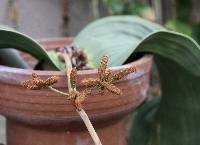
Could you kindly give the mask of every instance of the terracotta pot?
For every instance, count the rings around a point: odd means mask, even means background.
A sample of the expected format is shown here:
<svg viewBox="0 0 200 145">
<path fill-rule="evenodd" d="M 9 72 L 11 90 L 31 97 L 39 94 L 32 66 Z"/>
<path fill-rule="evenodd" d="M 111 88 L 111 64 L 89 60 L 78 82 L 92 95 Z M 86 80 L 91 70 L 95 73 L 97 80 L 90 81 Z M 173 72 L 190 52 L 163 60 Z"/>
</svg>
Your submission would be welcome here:
<svg viewBox="0 0 200 145">
<path fill-rule="evenodd" d="M 83 123 L 72 105 L 62 96 L 46 89 L 40 90 L 38 91 L 28 90 L 22 87 L 21 84 L 24 80 L 30 79 L 32 73 L 34 72 L 44 79 L 55 74 L 60 77 L 60 81 L 55 86 L 57 89 L 67 91 L 66 76 L 62 71 L 35 71 L 16 68 L 12 68 L 4 66 L 0 66 L 0 113 L 7 118 L 7 144 L 10 145 L 92 145 L 94 144 Z M 149 84 L 149 79 L 152 60 L 152 56 L 146 55 L 134 62 L 118 67 L 112 67 L 111 70 L 116 71 L 131 66 L 136 66 L 138 72 L 131 74 L 122 80 L 115 83 L 123 91 L 123 95 L 120 96 L 109 93 L 99 94 L 89 96 L 84 103 L 84 108 L 88 114 L 103 144 L 104 145 L 126 145 L 126 116 L 144 102 Z M 50 49 L 61 46 L 72 41 L 68 38 L 64 38 L 60 39 L 52 39 L 42 40 L 41 44 Z M 97 70 L 85 70 L 83 71 L 78 71 L 78 89 L 80 90 L 84 88 L 79 82 L 84 78 L 97 76 Z M 31 58 L 28 62 L 34 63 Z M 31 57 L 24 56 L 26 59 Z"/>
</svg>

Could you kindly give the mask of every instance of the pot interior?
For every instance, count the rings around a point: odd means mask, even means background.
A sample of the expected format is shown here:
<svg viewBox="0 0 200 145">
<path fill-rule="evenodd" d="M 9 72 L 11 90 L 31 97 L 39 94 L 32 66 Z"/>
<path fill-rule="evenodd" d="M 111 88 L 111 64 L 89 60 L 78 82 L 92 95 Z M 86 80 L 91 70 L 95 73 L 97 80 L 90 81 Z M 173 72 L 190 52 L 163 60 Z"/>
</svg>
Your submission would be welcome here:
<svg viewBox="0 0 200 145">
<path fill-rule="evenodd" d="M 63 38 L 53 38 L 43 39 L 39 39 L 38 42 L 47 50 L 53 50 L 57 48 L 63 47 L 69 44 L 73 41 L 73 38 L 69 37 L 65 37 Z M 39 61 L 30 55 L 26 53 L 22 52 L 20 53 L 23 58 L 24 59 L 25 59 L 29 66 L 33 69 L 38 62 Z M 131 61 L 135 61 L 140 59 L 145 55 L 140 53 L 136 53 L 132 55 L 125 63 L 126 64 Z"/>
</svg>

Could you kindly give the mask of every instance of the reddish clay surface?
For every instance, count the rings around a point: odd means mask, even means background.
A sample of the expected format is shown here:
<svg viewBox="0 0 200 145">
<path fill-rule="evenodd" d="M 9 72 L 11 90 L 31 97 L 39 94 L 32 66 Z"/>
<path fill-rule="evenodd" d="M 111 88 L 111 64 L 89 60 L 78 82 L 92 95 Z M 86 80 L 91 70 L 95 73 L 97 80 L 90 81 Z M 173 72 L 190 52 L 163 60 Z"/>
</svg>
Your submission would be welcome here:
<svg viewBox="0 0 200 145">
<path fill-rule="evenodd" d="M 21 84 L 24 80 L 30 79 L 32 73 L 34 72 L 44 79 L 50 76 L 55 75 L 60 77 L 59 81 L 54 87 L 60 90 L 67 91 L 66 76 L 64 72 L 56 71 L 36 71 L 0 66 L 0 113 L 7 117 L 7 141 L 8 145 L 92 145 L 94 144 L 80 118 L 71 104 L 67 101 L 65 97 L 59 95 L 46 89 L 40 90 L 38 91 L 28 90 L 22 87 Z M 103 144 L 104 145 L 125 145 L 126 135 L 126 115 L 137 108 L 144 101 L 149 85 L 149 79 L 152 60 L 152 56 L 147 55 L 137 60 L 126 65 L 110 68 L 115 71 L 131 66 L 136 66 L 137 72 L 129 75 L 122 80 L 115 83 L 123 91 L 123 95 L 119 96 L 107 92 L 103 94 L 98 94 L 89 96 L 84 103 L 84 108 L 88 114 L 98 133 Z M 66 41 L 68 44 L 72 39 L 61 38 L 61 39 L 42 40 L 41 44 L 48 48 L 53 48 L 65 45 Z M 85 70 L 83 71 L 78 71 L 78 89 L 83 89 L 83 87 L 79 81 L 86 77 L 97 77 L 97 70 Z M 29 63 L 33 64 L 33 59 L 30 59 Z M 25 56 L 26 59 L 30 57 Z"/>
</svg>

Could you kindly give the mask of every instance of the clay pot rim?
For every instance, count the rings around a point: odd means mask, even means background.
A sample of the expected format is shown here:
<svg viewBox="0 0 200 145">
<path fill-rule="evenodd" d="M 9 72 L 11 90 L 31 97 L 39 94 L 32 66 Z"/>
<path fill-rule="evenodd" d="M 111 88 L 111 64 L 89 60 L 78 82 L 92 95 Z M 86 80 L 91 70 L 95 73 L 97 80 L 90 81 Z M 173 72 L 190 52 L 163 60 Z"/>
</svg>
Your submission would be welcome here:
<svg viewBox="0 0 200 145">
<path fill-rule="evenodd" d="M 63 72 L 65 71 L 55 70 L 36 70 L 26 69 L 10 67 L 2 65 L 0 65 L 0 73 L 5 71 L 7 72 L 11 75 L 19 75 L 17 74 L 26 75 L 31 75 L 32 73 L 36 73 L 40 76 L 47 76 L 56 75 L 63 76 L 67 75 Z M 135 66 L 135 67 L 140 66 L 150 61 L 153 57 L 152 55 L 147 54 L 136 60 L 132 62 L 118 66 L 109 67 L 110 69 L 114 71 L 123 69 L 128 67 Z M 95 68 L 96 69 L 86 70 L 79 70 L 77 71 L 78 75 L 86 75 L 91 74 L 93 75 L 97 73 L 97 69 Z"/>
<path fill-rule="evenodd" d="M 38 74 L 39 76 L 43 78 L 48 77 L 54 75 L 61 77 L 63 77 L 67 75 L 63 71 L 57 70 L 59 71 L 49 70 L 38 70 L 26 69 L 10 67 L 2 65 L 0 65 L 0 73 L 4 73 L 2 74 L 8 73 L 10 78 L 11 77 L 14 78 L 14 77 L 19 76 L 23 76 L 24 78 L 29 77 L 34 73 Z M 65 43 L 70 43 L 73 41 L 73 37 L 55 37 L 51 38 L 44 38 L 38 39 L 38 41 L 44 48 L 51 49 L 59 46 L 57 45 L 63 46 L 67 44 Z M 129 63 L 118 66 L 109 67 L 111 70 L 115 72 L 115 71 L 123 69 L 128 67 L 132 67 L 134 66 L 139 68 L 143 66 L 153 59 L 153 56 L 149 54 L 146 54 L 140 58 Z M 81 77 L 81 76 L 90 75 L 95 76 L 97 73 L 97 69 L 95 68 L 96 69 L 86 70 L 78 70 L 77 74 Z M 136 73 L 136 75 L 134 75 L 134 78 L 136 78 L 148 72 L 139 72 L 141 73 Z M 6 82 L 5 81 L 5 77 L 0 77 L 0 81 Z M 17 80 L 18 80 L 18 78 L 14 79 Z M 9 83 L 8 81 L 7 83 Z"/>
</svg>

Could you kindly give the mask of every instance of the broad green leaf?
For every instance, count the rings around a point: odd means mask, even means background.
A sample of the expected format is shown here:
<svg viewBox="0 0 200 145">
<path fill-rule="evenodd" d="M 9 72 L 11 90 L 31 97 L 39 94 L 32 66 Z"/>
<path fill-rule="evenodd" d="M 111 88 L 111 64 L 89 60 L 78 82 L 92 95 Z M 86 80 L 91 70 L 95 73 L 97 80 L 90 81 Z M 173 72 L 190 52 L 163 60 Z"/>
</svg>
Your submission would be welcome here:
<svg viewBox="0 0 200 145">
<path fill-rule="evenodd" d="M 24 68 L 29 68 L 28 64 L 25 62 L 16 50 L 10 49 L 1 49 L 0 52 L 0 62 L 2 65 L 11 66 L 9 67 Z M 0 25 L 0 29 L 7 29 L 14 30 L 14 29 L 5 25 Z M 11 58 L 13 59 L 10 59 Z"/>
<path fill-rule="evenodd" d="M 35 41 L 29 37 L 25 35 L 14 30 L 12 30 L 8 28 L 0 28 L 0 49 L 11 48 L 15 48 L 21 51 L 26 52 L 38 59 L 38 60 L 43 62 L 43 63 L 51 68 L 52 69 L 61 69 L 63 68 L 59 68 L 55 60 L 50 57 L 49 56 L 43 47 L 40 45 Z"/>
<path fill-rule="evenodd" d="M 200 80 L 200 48 L 198 44 L 193 40 L 191 38 L 181 34 L 173 32 L 160 31 L 152 34 L 145 38 L 136 49 L 136 52 L 147 53 L 153 53 L 155 58 L 155 62 L 157 65 L 160 75 L 161 79 L 162 93 L 162 97 L 161 101 L 155 122 L 157 128 L 154 130 L 159 130 L 156 136 L 157 142 L 159 141 L 161 145 L 195 145 L 199 143 L 200 139 L 199 137 L 200 133 L 197 129 L 200 119 L 199 115 L 200 111 L 200 87 L 198 84 Z M 155 143 L 155 140 L 151 140 L 151 144 Z"/>
<path fill-rule="evenodd" d="M 58 66 L 59 69 L 60 67 L 62 71 L 63 70 L 65 69 L 65 63 L 60 60 L 59 57 L 60 54 L 62 54 L 53 50 L 52 50 L 47 52 L 50 58 L 52 58 L 55 62 L 57 67 Z"/>
<path fill-rule="evenodd" d="M 192 39 L 182 34 L 170 31 L 165 31 L 165 29 L 155 24 L 148 22 L 137 17 L 125 16 L 114 16 L 95 21 L 85 28 L 75 39 L 75 43 L 85 49 L 85 50 L 90 56 L 90 60 L 92 60 L 95 67 L 98 65 L 99 58 L 104 54 L 110 55 L 111 65 L 121 65 L 127 60 L 132 61 L 133 55 L 136 53 L 142 53 L 144 54 L 149 53 L 153 54 L 160 74 L 162 90 L 161 102 L 160 103 L 154 119 L 150 118 L 153 126 L 145 126 L 146 122 L 142 119 L 149 119 L 144 115 L 139 115 L 140 110 L 136 116 L 137 123 L 141 121 L 141 124 L 134 124 L 142 126 L 135 126 L 130 136 L 133 142 L 129 142 L 129 145 L 198 145 L 200 141 L 200 133 L 199 129 L 200 115 L 200 84 L 199 86 L 200 78 L 200 46 Z M 153 132 L 149 134 L 144 131 Z M 148 110 L 146 115 L 149 115 Z M 138 115 L 141 118 L 137 118 Z"/>
<path fill-rule="evenodd" d="M 155 31 L 156 30 L 165 29 L 160 26 L 135 16 L 111 16 L 96 21 L 92 23 L 87 26 L 75 37 L 74 42 L 77 46 L 78 45 L 85 50 L 85 51 L 88 55 L 89 61 L 89 66 L 92 67 L 98 67 L 100 58 L 104 55 L 107 54 L 112 58 L 110 61 L 110 66 L 114 66 L 122 64 L 126 61 L 127 57 L 130 56 L 138 42 L 151 32 Z"/>
<path fill-rule="evenodd" d="M 152 53 L 152 51 L 156 53 L 156 54 L 174 61 L 177 63 L 189 72 L 195 75 L 200 75 L 200 57 L 199 59 L 200 48 L 198 44 L 192 38 L 180 33 L 169 31 L 158 31 L 150 34 L 143 39 L 136 47 L 136 52 L 142 52 L 144 51 Z"/>
</svg>

